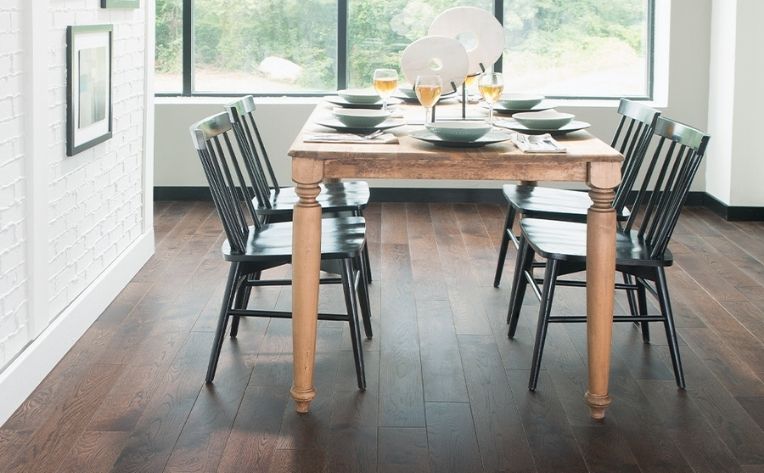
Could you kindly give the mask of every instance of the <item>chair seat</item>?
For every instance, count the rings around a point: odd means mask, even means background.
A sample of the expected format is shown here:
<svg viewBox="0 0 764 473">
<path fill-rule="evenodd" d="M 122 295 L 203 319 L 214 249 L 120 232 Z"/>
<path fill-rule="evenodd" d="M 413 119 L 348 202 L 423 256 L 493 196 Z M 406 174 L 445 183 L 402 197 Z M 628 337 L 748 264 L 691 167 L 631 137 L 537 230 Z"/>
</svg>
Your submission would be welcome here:
<svg viewBox="0 0 764 473">
<path fill-rule="evenodd" d="M 336 182 L 321 184 L 321 191 L 317 199 L 324 210 L 336 211 L 361 210 L 367 206 L 370 198 L 370 191 L 368 183 L 364 181 L 350 181 L 348 182 Z M 282 187 L 277 195 L 272 188 L 270 197 L 271 209 L 258 207 L 258 212 L 263 215 L 282 214 L 291 214 L 295 205 L 299 202 L 299 198 L 294 187 Z"/>
<path fill-rule="evenodd" d="M 245 255 L 232 253 L 228 240 L 223 243 L 222 251 L 225 259 L 229 261 L 246 262 L 283 262 L 288 263 L 292 257 L 292 244 L 293 226 L 291 222 L 265 224 L 261 230 L 256 232 L 253 227 L 249 227 L 249 233 Z M 364 246 L 365 238 L 365 221 L 363 217 L 328 218 L 322 220 L 321 251 L 322 259 L 340 258 L 352 258 L 359 255 Z"/>
<path fill-rule="evenodd" d="M 582 223 L 557 221 L 544 219 L 524 218 L 521 222 L 522 235 L 537 254 L 543 258 L 572 262 L 579 262 L 584 263 L 586 259 L 586 224 Z M 628 231 L 616 230 L 616 266 L 670 266 L 673 262 L 673 256 L 667 248 L 662 258 L 650 258 L 651 249 L 646 242 L 639 238 L 636 231 Z"/>
<path fill-rule="evenodd" d="M 508 202 L 522 214 L 526 216 L 547 218 L 559 220 L 576 221 L 582 222 L 586 220 L 588 210 L 592 202 L 587 192 L 553 188 L 540 186 L 519 185 L 507 184 L 502 187 L 503 193 Z M 629 210 L 624 208 L 617 217 L 620 220 L 626 221 L 630 215 Z"/>
</svg>

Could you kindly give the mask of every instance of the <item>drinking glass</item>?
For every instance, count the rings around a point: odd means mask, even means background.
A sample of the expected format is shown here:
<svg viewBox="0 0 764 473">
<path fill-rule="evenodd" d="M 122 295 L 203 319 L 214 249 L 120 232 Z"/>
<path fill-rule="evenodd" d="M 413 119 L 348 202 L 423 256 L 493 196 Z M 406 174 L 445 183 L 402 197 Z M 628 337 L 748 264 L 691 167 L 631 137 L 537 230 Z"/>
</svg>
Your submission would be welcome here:
<svg viewBox="0 0 764 473">
<path fill-rule="evenodd" d="M 415 92 L 420 103 L 425 109 L 425 125 L 430 122 L 430 113 L 432 108 L 438 101 L 442 92 L 442 81 L 440 76 L 436 75 L 423 75 L 417 77 L 415 84 Z"/>
<path fill-rule="evenodd" d="M 493 109 L 494 103 L 498 100 L 502 93 L 504 84 L 502 73 L 485 73 L 481 75 L 478 81 L 478 88 L 483 98 L 489 106 L 489 124 L 493 126 Z"/>
<path fill-rule="evenodd" d="M 387 103 L 391 94 L 397 89 L 398 83 L 398 74 L 396 70 L 390 69 L 376 69 L 373 74 L 373 87 L 383 100 L 382 110 L 387 111 Z"/>
</svg>

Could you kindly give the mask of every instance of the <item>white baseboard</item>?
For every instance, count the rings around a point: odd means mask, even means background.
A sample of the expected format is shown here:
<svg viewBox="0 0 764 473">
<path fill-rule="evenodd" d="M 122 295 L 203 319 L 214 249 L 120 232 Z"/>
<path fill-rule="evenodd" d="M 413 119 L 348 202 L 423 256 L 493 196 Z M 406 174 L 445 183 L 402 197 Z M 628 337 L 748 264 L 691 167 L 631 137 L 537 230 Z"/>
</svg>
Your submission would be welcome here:
<svg viewBox="0 0 764 473">
<path fill-rule="evenodd" d="M 153 229 L 142 235 L 132 244 L 84 291 L 4 370 L 0 374 L 0 425 L 4 424 L 7 420 L 63 357 L 142 267 L 154 252 L 154 238 Z"/>
</svg>

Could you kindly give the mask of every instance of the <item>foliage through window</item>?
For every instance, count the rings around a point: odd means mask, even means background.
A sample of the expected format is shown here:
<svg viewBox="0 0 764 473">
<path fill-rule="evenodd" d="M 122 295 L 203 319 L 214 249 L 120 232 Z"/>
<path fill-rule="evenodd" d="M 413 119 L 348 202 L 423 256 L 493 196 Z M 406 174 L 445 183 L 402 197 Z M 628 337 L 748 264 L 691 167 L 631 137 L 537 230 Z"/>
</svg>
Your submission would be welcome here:
<svg viewBox="0 0 764 473">
<path fill-rule="evenodd" d="M 399 54 L 410 42 L 425 35 L 429 25 L 439 13 L 453 6 L 470 5 L 493 11 L 497 3 L 505 30 L 505 52 L 495 68 L 503 70 L 509 91 L 539 92 L 549 96 L 604 97 L 647 97 L 651 95 L 651 0 L 447 0 L 157 0 L 156 84 L 158 93 L 191 94 L 253 93 L 266 95 L 326 93 L 347 86 L 370 86 L 372 70 L 379 67 L 398 67 Z M 183 25 L 183 7 L 192 8 L 192 25 Z M 184 31 L 193 44 L 183 45 Z M 184 50 L 190 60 L 182 61 Z"/>
</svg>

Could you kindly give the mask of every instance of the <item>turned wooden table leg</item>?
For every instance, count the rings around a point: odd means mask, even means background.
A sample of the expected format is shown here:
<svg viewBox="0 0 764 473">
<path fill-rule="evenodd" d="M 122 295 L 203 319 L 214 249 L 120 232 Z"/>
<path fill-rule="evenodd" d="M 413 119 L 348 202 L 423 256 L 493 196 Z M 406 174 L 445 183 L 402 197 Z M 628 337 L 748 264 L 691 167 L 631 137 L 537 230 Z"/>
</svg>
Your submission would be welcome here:
<svg viewBox="0 0 764 473">
<path fill-rule="evenodd" d="M 588 388 L 585 397 L 593 419 L 603 419 L 611 400 L 608 393 L 614 300 L 615 268 L 615 243 L 616 215 L 612 205 L 615 194 L 614 189 L 620 180 L 620 169 L 618 163 L 590 163 L 588 183 L 593 204 L 588 212 L 587 223 L 587 315 L 588 367 L 589 371 Z"/>
<path fill-rule="evenodd" d="M 313 375 L 315 356 L 321 246 L 321 208 L 316 199 L 320 191 L 319 185 L 322 177 L 322 163 L 304 159 L 293 159 L 293 179 L 296 184 L 296 192 L 300 199 L 294 210 L 293 239 L 293 286 L 292 309 L 293 363 L 293 382 L 290 392 L 296 404 L 296 412 L 307 413 L 316 394 L 313 383 Z"/>
</svg>

